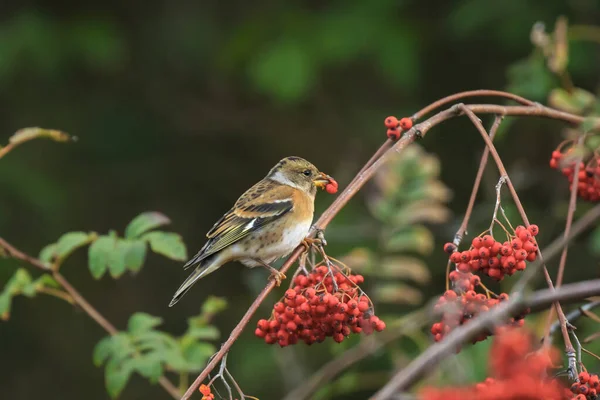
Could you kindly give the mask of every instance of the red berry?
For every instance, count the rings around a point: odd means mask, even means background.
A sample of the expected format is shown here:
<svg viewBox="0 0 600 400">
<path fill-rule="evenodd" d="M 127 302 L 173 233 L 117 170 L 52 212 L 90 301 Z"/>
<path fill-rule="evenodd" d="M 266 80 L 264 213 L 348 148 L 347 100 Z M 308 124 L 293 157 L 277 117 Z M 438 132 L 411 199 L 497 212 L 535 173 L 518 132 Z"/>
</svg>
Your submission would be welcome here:
<svg viewBox="0 0 600 400">
<path fill-rule="evenodd" d="M 528 226 L 530 227 L 526 228 L 528 229 L 532 236 L 536 236 L 539 232 L 539 227 L 537 225 L 533 224 Z"/>
<path fill-rule="evenodd" d="M 482 237 L 483 241 L 483 246 L 488 248 L 492 247 L 495 241 L 491 235 L 486 235 Z"/>
<path fill-rule="evenodd" d="M 334 179 L 330 177 L 329 179 L 329 183 L 326 184 L 325 189 L 327 193 L 331 194 L 335 194 L 338 190 L 338 183 Z"/>
<path fill-rule="evenodd" d="M 259 328 L 258 327 L 255 331 L 255 336 L 262 338 L 266 337 L 267 333 L 266 331 Z"/>
<path fill-rule="evenodd" d="M 397 118 L 393 116 L 388 116 L 384 121 L 385 126 L 388 128 L 394 128 L 398 127 L 399 123 L 398 119 Z"/>
<path fill-rule="evenodd" d="M 388 129 L 386 133 L 387 137 L 392 140 L 397 140 L 400 138 L 401 134 L 401 133 L 398 129 L 394 128 L 390 128 L 392 129 Z"/>
<path fill-rule="evenodd" d="M 445 244 L 443 248 L 445 253 L 451 254 L 457 250 L 456 244 L 452 243 L 449 242 Z"/>
<path fill-rule="evenodd" d="M 413 122 L 411 118 L 405 117 L 401 119 L 400 119 L 399 123 L 401 128 L 406 131 L 407 130 L 411 129 L 413 125 Z"/>
</svg>

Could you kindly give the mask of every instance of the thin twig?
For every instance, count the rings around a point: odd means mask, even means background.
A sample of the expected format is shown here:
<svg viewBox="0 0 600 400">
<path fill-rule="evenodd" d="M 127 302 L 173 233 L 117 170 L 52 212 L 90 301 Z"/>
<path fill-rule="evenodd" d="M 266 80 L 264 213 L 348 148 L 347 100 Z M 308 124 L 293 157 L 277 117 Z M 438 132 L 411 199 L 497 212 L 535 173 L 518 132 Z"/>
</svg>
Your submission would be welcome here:
<svg viewBox="0 0 600 400">
<path fill-rule="evenodd" d="M 469 91 L 462 92 L 445 97 L 423 108 L 413 115 L 413 119 L 419 119 L 432 111 L 445 105 L 450 104 L 462 99 L 470 97 L 481 97 L 485 96 L 490 97 L 503 97 L 517 102 L 526 106 L 534 106 L 535 103 L 522 97 L 507 92 L 492 90 L 475 90 Z"/>
<path fill-rule="evenodd" d="M 571 186 L 569 203 L 564 233 L 565 237 L 569 235 L 573 219 L 577 204 L 577 197 L 579 178 L 580 164 L 582 160 L 582 155 L 581 155 L 575 159 L 575 166 L 573 180 Z M 562 252 L 559 264 L 556 282 L 556 287 L 560 287 L 562 283 L 564 274 L 569 246 L 565 245 Z M 544 339 L 544 344 L 549 345 L 550 341 L 548 339 L 551 324 L 554 317 L 554 310 L 550 309 L 548 314 Z M 583 144 L 586 135 L 580 135 L 578 141 L 578 145 Z M 565 318 L 565 325 L 569 320 Z"/>
<path fill-rule="evenodd" d="M 49 270 L 48 266 L 40 260 L 25 253 L 17 249 L 0 237 L 0 248 L 3 248 L 11 257 L 25 262 L 48 273 L 51 273 L 54 279 L 70 296 L 75 303 L 84 310 L 89 317 L 90 317 L 108 333 L 113 336 L 119 331 L 83 297 L 58 271 Z M 179 399 L 180 393 L 173 383 L 165 376 L 161 376 L 158 381 L 161 386 L 166 390 L 173 399 Z"/>
<path fill-rule="evenodd" d="M 596 307 L 600 306 L 600 301 L 594 301 L 589 303 L 588 303 L 567 314 L 566 317 L 567 321 L 573 322 L 582 316 L 587 314 L 585 313 Z M 551 337 L 560 327 L 560 323 L 557 319 L 551 326 L 549 332 Z"/>
<path fill-rule="evenodd" d="M 486 146 L 484 149 L 473 186 L 465 214 L 461 224 L 455 235 L 453 243 L 458 247 L 467 231 L 468 224 L 472 213 L 481 182 L 489 157 L 490 149 Z M 503 119 L 502 115 L 496 115 L 494 122 L 490 130 L 489 136 L 491 141 L 493 142 L 498 129 Z"/>
</svg>

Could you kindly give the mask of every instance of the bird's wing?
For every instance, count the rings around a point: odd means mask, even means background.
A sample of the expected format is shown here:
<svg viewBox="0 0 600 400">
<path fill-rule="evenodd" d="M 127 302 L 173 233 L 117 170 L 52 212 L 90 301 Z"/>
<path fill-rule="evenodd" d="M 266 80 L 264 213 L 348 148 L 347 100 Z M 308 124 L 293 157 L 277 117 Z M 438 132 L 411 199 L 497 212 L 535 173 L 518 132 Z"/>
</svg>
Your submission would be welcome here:
<svg viewBox="0 0 600 400">
<path fill-rule="evenodd" d="M 207 234 L 208 241 L 195 257 L 190 260 L 184 267 L 185 268 L 195 264 L 245 237 L 249 234 L 258 230 L 278 219 L 293 209 L 292 195 L 294 188 L 268 180 L 263 180 L 255 185 L 242 195 L 235 204 L 211 229 Z"/>
</svg>

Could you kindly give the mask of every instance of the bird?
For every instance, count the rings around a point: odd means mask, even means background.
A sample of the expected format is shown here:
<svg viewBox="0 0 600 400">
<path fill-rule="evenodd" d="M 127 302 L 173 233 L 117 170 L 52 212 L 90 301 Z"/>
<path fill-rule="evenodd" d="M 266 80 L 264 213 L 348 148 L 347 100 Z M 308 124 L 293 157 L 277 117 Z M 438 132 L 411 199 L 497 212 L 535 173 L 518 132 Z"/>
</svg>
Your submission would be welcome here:
<svg viewBox="0 0 600 400">
<path fill-rule="evenodd" d="M 213 272 L 228 262 L 238 261 L 248 267 L 262 266 L 271 272 L 270 278 L 275 280 L 278 287 L 285 276 L 270 265 L 276 260 L 289 254 L 299 245 L 303 243 L 308 247 L 315 239 L 306 239 L 312 225 L 315 197 L 318 189 L 324 189 L 329 182 L 334 181 L 330 176 L 320 171 L 308 161 L 300 157 L 290 156 L 279 161 L 264 178 L 241 195 L 232 208 L 219 219 L 206 235 L 208 240 L 197 254 L 184 265 L 184 269 L 197 266 L 175 293 L 169 305 L 170 308 L 181 299 L 198 280 Z"/>
</svg>

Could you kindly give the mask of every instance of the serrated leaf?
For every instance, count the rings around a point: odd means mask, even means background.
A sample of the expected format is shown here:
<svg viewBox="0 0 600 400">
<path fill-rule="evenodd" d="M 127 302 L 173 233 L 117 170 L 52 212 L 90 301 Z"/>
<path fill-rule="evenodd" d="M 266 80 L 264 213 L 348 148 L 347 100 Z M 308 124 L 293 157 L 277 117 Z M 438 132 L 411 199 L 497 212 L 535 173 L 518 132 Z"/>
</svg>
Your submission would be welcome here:
<svg viewBox="0 0 600 400">
<path fill-rule="evenodd" d="M 51 275 L 47 274 L 44 274 L 34 281 L 35 285 L 39 288 L 44 287 L 50 287 L 57 288 L 61 286 L 54 280 L 54 279 Z"/>
<path fill-rule="evenodd" d="M 170 219 L 163 214 L 158 212 L 146 212 L 141 214 L 136 217 L 130 222 L 126 228 L 125 233 L 125 238 L 130 239 L 136 238 L 149 231 L 158 227 L 169 224 L 171 223 Z"/>
<path fill-rule="evenodd" d="M 55 256 L 56 258 L 56 251 L 57 245 L 56 243 L 52 243 L 47 245 L 40 251 L 39 258 L 41 261 L 49 265 L 51 265 L 54 261 Z"/>
<path fill-rule="evenodd" d="M 105 371 L 105 382 L 107 391 L 111 398 L 115 398 L 122 392 L 134 370 L 135 364 L 134 360 L 129 359 L 120 364 L 108 362 Z"/>
<path fill-rule="evenodd" d="M 220 334 L 219 330 L 215 327 L 211 325 L 205 326 L 190 326 L 186 334 L 189 337 L 194 340 L 215 340 L 219 338 Z"/>
<path fill-rule="evenodd" d="M 600 129 L 600 118 L 596 117 L 586 117 L 580 126 L 582 131 L 586 133 L 591 132 L 591 131 Z"/>
<path fill-rule="evenodd" d="M 186 347 L 183 351 L 184 356 L 188 363 L 191 371 L 192 372 L 199 370 L 203 367 L 205 363 L 211 356 L 216 351 L 215 347 L 211 344 L 203 342 L 195 342 Z"/>
<path fill-rule="evenodd" d="M 107 270 L 111 253 L 116 245 L 116 238 L 111 236 L 101 236 L 93 242 L 89 248 L 89 266 L 92 276 L 96 279 L 101 278 Z"/>
<path fill-rule="evenodd" d="M 136 335 L 149 331 L 153 328 L 161 324 L 163 320 L 159 317 L 156 317 L 146 313 L 141 312 L 137 312 L 131 316 L 128 322 L 128 330 L 131 334 Z"/>
<path fill-rule="evenodd" d="M 78 248 L 83 246 L 90 242 L 93 236 L 84 232 L 70 232 L 61 236 L 56 244 L 55 252 L 56 256 L 62 259 L 67 257 Z"/>
<path fill-rule="evenodd" d="M 184 244 L 180 235 L 172 232 L 167 232 L 155 231 L 143 235 L 141 239 L 148 241 L 153 252 L 178 261 L 183 261 L 187 260 L 187 252 L 185 244 Z"/>
<path fill-rule="evenodd" d="M 126 268 L 126 257 L 129 250 L 129 242 L 120 238 L 116 238 L 114 247 L 109 256 L 108 267 L 110 275 L 114 278 L 118 278 L 125 272 Z"/>
<path fill-rule="evenodd" d="M 99 367 L 108 359 L 112 352 L 113 348 L 112 336 L 109 336 L 102 339 L 98 342 L 94 348 L 93 357 L 93 362 L 95 366 Z"/>
<path fill-rule="evenodd" d="M 161 356 L 163 361 L 167 364 L 170 369 L 181 371 L 188 371 L 190 366 L 188 362 L 181 353 L 181 351 L 178 347 L 174 349 L 170 349 L 166 351 L 161 352 Z"/>
<path fill-rule="evenodd" d="M 127 269 L 133 272 L 139 272 L 144 262 L 146 254 L 146 242 L 139 240 L 133 241 L 128 241 L 128 248 L 125 255 L 125 263 Z"/>
<path fill-rule="evenodd" d="M 136 368 L 135 369 L 144 377 L 148 379 L 152 382 L 156 382 L 163 373 L 161 358 L 155 353 L 150 353 L 140 358 L 135 364 Z"/>
</svg>

